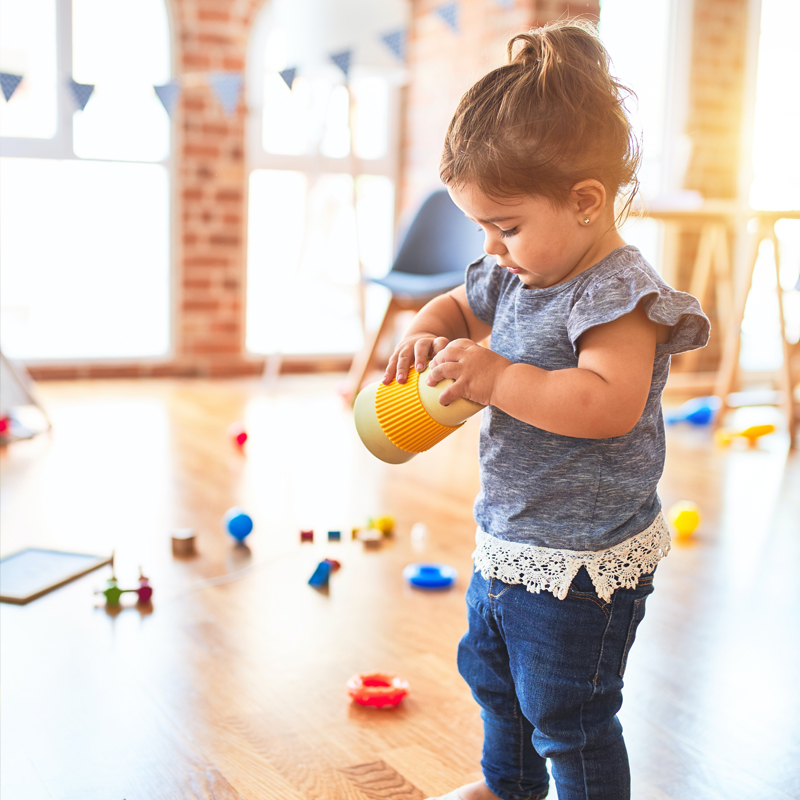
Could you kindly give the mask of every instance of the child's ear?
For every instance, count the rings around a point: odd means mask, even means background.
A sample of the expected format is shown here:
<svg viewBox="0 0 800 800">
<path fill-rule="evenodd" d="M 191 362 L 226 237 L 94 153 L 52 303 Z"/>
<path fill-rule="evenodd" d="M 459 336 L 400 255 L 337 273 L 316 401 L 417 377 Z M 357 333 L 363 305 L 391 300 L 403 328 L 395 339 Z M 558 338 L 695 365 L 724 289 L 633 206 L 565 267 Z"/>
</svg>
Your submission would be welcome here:
<svg viewBox="0 0 800 800">
<path fill-rule="evenodd" d="M 596 179 L 587 179 L 577 183 L 571 188 L 569 206 L 574 211 L 581 226 L 588 226 L 598 218 L 605 208 L 607 195 L 604 185 Z"/>
</svg>

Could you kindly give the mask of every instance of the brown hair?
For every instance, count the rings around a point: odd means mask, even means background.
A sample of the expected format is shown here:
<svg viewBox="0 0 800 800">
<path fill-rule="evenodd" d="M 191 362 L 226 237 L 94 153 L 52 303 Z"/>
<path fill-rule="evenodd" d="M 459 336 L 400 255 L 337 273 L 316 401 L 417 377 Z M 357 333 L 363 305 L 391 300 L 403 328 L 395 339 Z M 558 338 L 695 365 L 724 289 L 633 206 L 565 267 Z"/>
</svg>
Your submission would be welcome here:
<svg viewBox="0 0 800 800">
<path fill-rule="evenodd" d="M 640 159 L 638 142 L 626 114 L 625 100 L 635 94 L 610 74 L 610 59 L 594 25 L 584 19 L 557 21 L 513 37 L 507 45 L 508 63 L 484 76 L 462 98 L 449 127 L 440 164 L 440 176 L 445 185 L 459 187 L 472 182 L 484 193 L 501 199 L 531 194 L 545 197 L 557 205 L 566 204 L 572 185 L 590 177 L 601 181 L 612 201 L 623 187 L 633 187 L 624 208 L 628 208 L 638 187 L 636 173 Z"/>
</svg>

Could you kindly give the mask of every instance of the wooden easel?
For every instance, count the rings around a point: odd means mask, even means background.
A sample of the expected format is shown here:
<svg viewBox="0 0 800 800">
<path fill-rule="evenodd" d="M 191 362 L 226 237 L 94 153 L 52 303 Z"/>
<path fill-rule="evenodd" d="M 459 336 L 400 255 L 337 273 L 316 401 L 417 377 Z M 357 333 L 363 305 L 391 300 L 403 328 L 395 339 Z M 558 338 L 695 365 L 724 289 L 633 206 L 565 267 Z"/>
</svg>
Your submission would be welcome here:
<svg viewBox="0 0 800 800">
<path fill-rule="evenodd" d="M 791 347 L 788 341 L 783 304 L 783 292 L 780 282 L 780 263 L 779 244 L 774 225 L 781 219 L 800 219 L 800 210 L 779 211 L 753 211 L 752 216 L 756 221 L 756 233 L 750 238 L 748 257 L 737 284 L 734 299 L 733 312 L 726 329 L 715 389 L 715 394 L 722 400 L 718 421 L 729 407 L 729 395 L 735 390 L 738 381 L 741 326 L 756 264 L 760 245 L 763 240 L 769 239 L 773 245 L 777 300 L 783 355 L 782 363 L 778 370 L 778 381 L 780 388 L 780 403 L 786 418 L 791 447 L 795 446 L 798 417 L 794 396 L 796 382 L 791 363 Z"/>
<path fill-rule="evenodd" d="M 783 310 L 783 293 L 779 281 L 780 261 L 775 225 L 779 219 L 800 219 L 800 210 L 759 211 L 744 207 L 735 201 L 711 200 L 695 208 L 652 208 L 645 211 L 644 216 L 685 227 L 699 227 L 700 236 L 689 291 L 703 303 L 713 286 L 716 296 L 719 326 L 724 331 L 720 363 L 716 373 L 680 372 L 671 377 L 670 382 L 674 388 L 711 392 L 720 397 L 722 404 L 717 420 L 721 420 L 728 409 L 730 395 L 737 388 L 739 373 L 739 358 L 742 322 L 761 243 L 766 238 L 773 243 L 780 325 L 783 345 L 783 361 L 778 373 L 781 398 L 780 404 L 784 412 L 791 441 L 794 447 L 798 415 L 793 396 L 796 380 L 792 373 L 791 356 Z M 749 220 L 755 220 L 757 230 L 746 237 L 746 254 L 738 270 L 728 248 L 728 234 L 737 228 L 744 231 Z M 685 355 L 685 362 L 689 367 L 696 363 L 699 351 Z M 667 264 L 664 277 L 669 282 L 675 282 L 674 270 Z"/>
</svg>

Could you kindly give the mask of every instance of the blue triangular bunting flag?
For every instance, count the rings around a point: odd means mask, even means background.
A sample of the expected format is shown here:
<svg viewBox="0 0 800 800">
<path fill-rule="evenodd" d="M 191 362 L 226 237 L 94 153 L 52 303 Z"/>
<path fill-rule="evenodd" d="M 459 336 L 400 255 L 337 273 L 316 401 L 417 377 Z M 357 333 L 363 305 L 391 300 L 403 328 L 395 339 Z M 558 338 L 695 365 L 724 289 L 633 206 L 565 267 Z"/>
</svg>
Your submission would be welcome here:
<svg viewBox="0 0 800 800">
<path fill-rule="evenodd" d="M 459 32 L 458 15 L 458 3 L 449 3 L 436 8 L 436 12 L 439 17 L 446 22 L 451 29 L 456 32 Z"/>
<path fill-rule="evenodd" d="M 69 86 L 80 111 L 84 110 L 94 90 L 95 86 L 94 84 L 85 84 L 79 83 L 70 78 L 69 81 Z"/>
<path fill-rule="evenodd" d="M 404 28 L 382 36 L 382 40 L 400 61 L 404 62 L 406 58 L 407 32 Z"/>
<path fill-rule="evenodd" d="M 297 68 L 288 68 L 279 72 L 280 76 L 283 80 L 289 89 L 291 90 L 297 72 Z"/>
<path fill-rule="evenodd" d="M 172 80 L 166 84 L 153 86 L 155 92 L 170 117 L 171 117 L 180 94 L 180 88 L 179 84 L 176 80 Z"/>
<path fill-rule="evenodd" d="M 238 106 L 243 84 L 243 77 L 241 73 L 223 72 L 213 72 L 208 74 L 208 82 L 212 89 L 218 101 L 225 111 L 226 115 L 230 116 L 234 114 Z"/>
<path fill-rule="evenodd" d="M 339 53 L 329 55 L 331 59 L 344 74 L 348 79 L 351 62 L 352 50 L 347 50 Z"/>
<path fill-rule="evenodd" d="M 8 102 L 16 90 L 23 76 L 9 73 L 0 72 L 0 86 L 6 101 Z"/>
</svg>

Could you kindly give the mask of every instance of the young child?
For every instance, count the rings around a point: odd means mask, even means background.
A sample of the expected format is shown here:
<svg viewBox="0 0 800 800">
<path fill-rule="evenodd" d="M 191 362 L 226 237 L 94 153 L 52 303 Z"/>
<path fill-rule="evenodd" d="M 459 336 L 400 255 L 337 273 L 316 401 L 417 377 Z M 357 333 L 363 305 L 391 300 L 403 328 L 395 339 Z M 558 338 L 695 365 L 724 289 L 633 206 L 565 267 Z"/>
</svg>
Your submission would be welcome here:
<svg viewBox="0 0 800 800">
<path fill-rule="evenodd" d="M 446 800 L 535 800 L 548 795 L 548 758 L 560 800 L 626 800 L 630 795 L 630 773 L 618 715 L 626 660 L 651 591 L 656 564 L 669 550 L 669 537 L 656 490 L 666 454 L 660 402 L 672 355 L 706 345 L 710 326 L 694 297 L 671 289 L 616 229 L 615 199 L 622 188 L 636 184 L 637 148 L 623 104 L 628 91 L 609 74 L 609 57 L 591 24 L 572 20 L 551 24 L 514 37 L 508 45 L 509 63 L 485 76 L 463 97 L 447 132 L 440 173 L 455 203 L 484 230 L 486 255 L 468 266 L 465 285 L 433 300 L 418 314 L 389 361 L 383 383 L 406 380 L 410 370 L 433 364 L 428 383 L 455 380 L 439 397 L 444 405 L 462 396 L 484 405 L 480 437 L 481 489 L 474 506 L 478 531 L 474 573 L 467 593 L 468 629 L 458 648 L 458 667 L 480 706 L 484 729 L 482 780 L 451 791 Z M 478 344 L 491 334 L 491 349 Z"/>
</svg>

